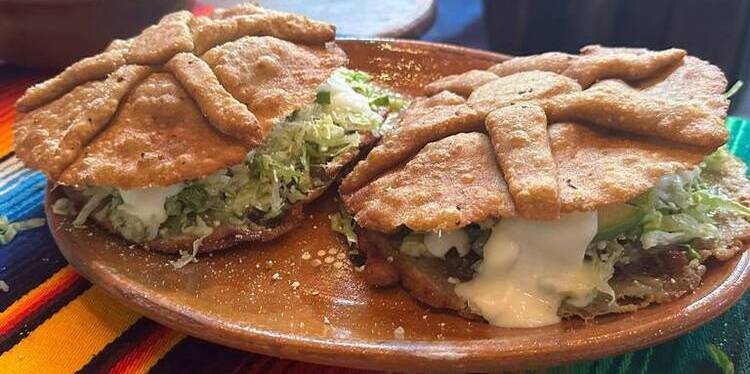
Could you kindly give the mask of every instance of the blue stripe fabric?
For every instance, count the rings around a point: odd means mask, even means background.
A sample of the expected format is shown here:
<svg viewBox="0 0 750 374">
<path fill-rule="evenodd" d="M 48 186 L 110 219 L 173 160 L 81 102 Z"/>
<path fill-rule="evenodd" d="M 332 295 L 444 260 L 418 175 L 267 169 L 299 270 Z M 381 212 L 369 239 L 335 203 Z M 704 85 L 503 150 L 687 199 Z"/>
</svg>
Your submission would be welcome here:
<svg viewBox="0 0 750 374">
<path fill-rule="evenodd" d="M 12 221 L 20 220 L 35 217 L 44 217 L 43 202 L 46 184 L 46 179 L 42 173 L 23 168 L 18 168 L 19 162 L 15 157 L 11 156 L 0 164 L 0 173 L 5 170 L 10 171 L 7 175 L 0 176 L 0 215 L 5 215 Z"/>
<path fill-rule="evenodd" d="M 48 229 L 45 225 L 39 228 L 19 233 L 13 241 L 6 245 L 0 247 L 0 278 L 9 286 L 9 292 L 0 292 L 0 310 L 6 309 L 11 303 L 37 286 L 67 263 L 58 250 Z M 46 180 L 43 174 L 22 167 L 21 162 L 11 155 L 0 163 L 0 214 L 8 217 L 10 221 L 15 221 L 45 216 L 43 206 Z"/>
</svg>

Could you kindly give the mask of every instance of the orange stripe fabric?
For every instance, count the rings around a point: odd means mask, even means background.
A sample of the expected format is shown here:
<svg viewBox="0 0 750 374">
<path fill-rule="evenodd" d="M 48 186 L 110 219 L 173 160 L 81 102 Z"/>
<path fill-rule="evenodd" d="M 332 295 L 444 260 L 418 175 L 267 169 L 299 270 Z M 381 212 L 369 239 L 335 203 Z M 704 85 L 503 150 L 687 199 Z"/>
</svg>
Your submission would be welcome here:
<svg viewBox="0 0 750 374">
<path fill-rule="evenodd" d="M 37 373 L 73 373 L 80 369 L 108 344 L 113 341 L 140 318 L 138 314 L 121 305 L 97 287 L 93 287 L 86 291 L 40 325 L 24 339 L 0 356 L 0 371 L 14 374 Z"/>
<path fill-rule="evenodd" d="M 15 106 L 16 100 L 24 93 L 27 88 L 40 79 L 32 78 L 25 78 L 0 87 L 0 157 L 4 157 L 13 151 L 13 143 L 12 128 L 16 117 Z"/>
<path fill-rule="evenodd" d="M 15 113 L 13 110 L 9 115 L 3 116 L 0 120 L 0 157 L 4 157 L 13 151 L 13 147 L 12 126 L 14 122 L 15 118 Z"/>
<path fill-rule="evenodd" d="M 9 306 L 5 311 L 0 312 L 0 336 L 9 332 L 21 322 L 69 287 L 75 282 L 81 278 L 69 264 L 54 274 L 43 283 L 32 290 Z"/>
<path fill-rule="evenodd" d="M 185 338 L 185 335 L 170 329 L 159 325 L 146 339 L 120 359 L 108 372 L 110 374 L 128 374 L 147 373 L 149 369 L 155 365 L 158 361 L 178 343 Z"/>
</svg>

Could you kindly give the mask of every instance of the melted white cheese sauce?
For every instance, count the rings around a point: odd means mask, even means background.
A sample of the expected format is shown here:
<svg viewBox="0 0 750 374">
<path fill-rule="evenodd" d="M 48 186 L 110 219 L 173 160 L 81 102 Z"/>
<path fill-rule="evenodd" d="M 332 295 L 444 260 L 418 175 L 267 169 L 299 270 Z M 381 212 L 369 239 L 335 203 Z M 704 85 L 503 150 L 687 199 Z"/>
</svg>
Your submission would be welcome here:
<svg viewBox="0 0 750 374">
<path fill-rule="evenodd" d="M 157 187 L 127 190 L 119 190 L 123 203 L 117 207 L 117 209 L 139 219 L 146 228 L 149 238 L 154 238 L 161 224 L 166 221 L 168 217 L 165 207 L 165 203 L 168 198 L 177 194 L 182 190 L 184 184 L 180 183 L 164 187 Z"/>
<path fill-rule="evenodd" d="M 357 113 L 361 113 L 368 116 L 377 114 L 371 109 L 367 98 L 353 90 L 346 82 L 345 78 L 337 74 L 333 74 L 319 89 L 319 91 L 326 91 L 330 92 L 331 104 L 331 108 L 335 110 L 346 110 Z"/>
<path fill-rule="evenodd" d="M 502 220 L 493 227 L 491 235 L 484 248 L 484 258 L 475 276 L 471 281 L 457 285 L 455 290 L 458 295 L 466 300 L 473 311 L 481 315 L 493 325 L 504 327 L 536 327 L 558 323 L 560 319 L 556 312 L 565 298 L 575 305 L 586 305 L 592 300 L 599 279 L 592 266 L 584 262 L 585 249 L 597 233 L 597 216 L 595 212 L 562 215 L 559 220 L 543 222 L 515 218 Z"/>
</svg>

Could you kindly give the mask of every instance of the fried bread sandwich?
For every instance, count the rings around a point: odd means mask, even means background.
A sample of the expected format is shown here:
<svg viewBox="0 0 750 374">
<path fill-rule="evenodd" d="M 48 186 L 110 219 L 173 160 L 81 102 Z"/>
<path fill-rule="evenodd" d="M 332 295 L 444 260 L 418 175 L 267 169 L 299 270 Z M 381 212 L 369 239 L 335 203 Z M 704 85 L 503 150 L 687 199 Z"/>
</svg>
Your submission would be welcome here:
<svg viewBox="0 0 750 374">
<path fill-rule="evenodd" d="M 725 76 L 718 68 L 679 49 L 655 50 L 586 46 L 576 56 L 557 52 L 511 59 L 489 68 L 441 78 L 424 87 L 426 96 L 415 99 L 396 124 L 342 182 L 339 190 L 345 211 L 334 226 L 353 241 L 367 258 L 362 274 L 374 286 L 402 285 L 416 298 L 431 307 L 452 310 L 468 318 L 483 318 L 493 325 L 508 327 L 535 327 L 557 323 L 564 317 L 578 316 L 585 319 L 604 314 L 632 311 L 654 303 L 668 302 L 697 289 L 706 270 L 706 261 L 726 260 L 746 249 L 743 240 L 750 237 L 750 189 L 744 165 L 722 147 L 729 137 L 724 122 L 728 105 Z"/>
<path fill-rule="evenodd" d="M 398 110 L 403 98 L 371 83 L 367 74 L 346 69 L 347 56 L 334 42 L 335 26 L 297 15 L 268 10 L 255 5 L 242 5 L 227 9 L 217 9 L 209 18 L 184 12 L 170 14 L 132 39 L 114 41 L 103 53 L 77 62 L 50 80 L 31 87 L 17 102 L 18 116 L 14 129 L 17 156 L 29 167 L 43 171 L 55 188 L 62 188 L 68 197 L 54 202 L 53 210 L 60 214 L 75 214 L 74 226 L 95 222 L 129 241 L 157 251 L 187 254 L 187 262 L 197 253 L 221 249 L 239 242 L 272 240 L 299 224 L 303 205 L 318 197 L 377 135 L 388 114 Z"/>
</svg>

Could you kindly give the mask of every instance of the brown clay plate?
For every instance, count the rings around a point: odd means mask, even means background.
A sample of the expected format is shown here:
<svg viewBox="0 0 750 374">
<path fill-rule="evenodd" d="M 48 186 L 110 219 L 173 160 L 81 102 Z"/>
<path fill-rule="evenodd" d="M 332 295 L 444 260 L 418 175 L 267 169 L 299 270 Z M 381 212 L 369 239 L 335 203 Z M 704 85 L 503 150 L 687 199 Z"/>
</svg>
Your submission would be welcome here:
<svg viewBox="0 0 750 374">
<path fill-rule="evenodd" d="M 68 219 L 50 213 L 50 204 L 60 193 L 49 189 L 46 207 L 53 234 L 64 256 L 87 278 L 133 309 L 162 324 L 200 338 L 240 349 L 286 358 L 340 366 L 401 371 L 488 371 L 551 366 L 602 357 L 653 345 L 689 331 L 722 313 L 738 300 L 750 283 L 750 255 L 744 253 L 728 262 L 710 264 L 704 283 L 697 292 L 672 303 L 647 308 L 636 313 L 604 317 L 588 323 L 578 320 L 566 321 L 558 325 L 531 329 L 502 329 L 437 311 L 432 311 L 412 299 L 401 289 L 369 290 L 347 259 L 348 246 L 329 229 L 328 215 L 337 209 L 330 192 L 307 208 L 308 220 L 299 228 L 274 243 L 242 245 L 201 259 L 197 262 L 175 271 L 168 262 L 170 257 L 134 248 L 102 231 L 72 229 Z M 378 79 L 405 93 L 418 93 L 420 86 L 439 76 L 488 66 L 505 58 L 497 54 L 443 45 L 401 41 L 349 41 L 340 42 L 351 58 L 350 67 L 370 72 Z M 398 327 L 404 328 L 404 336 L 393 334 Z"/>
</svg>

